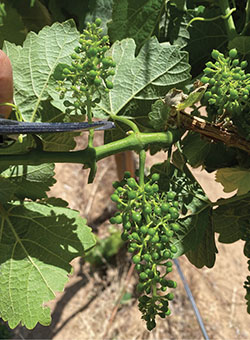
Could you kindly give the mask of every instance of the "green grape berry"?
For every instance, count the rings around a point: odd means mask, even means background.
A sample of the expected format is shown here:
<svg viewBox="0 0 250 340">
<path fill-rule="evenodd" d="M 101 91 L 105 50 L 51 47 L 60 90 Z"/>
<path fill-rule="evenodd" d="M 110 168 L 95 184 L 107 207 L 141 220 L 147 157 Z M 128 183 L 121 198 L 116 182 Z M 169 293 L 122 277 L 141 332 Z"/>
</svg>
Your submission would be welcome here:
<svg viewBox="0 0 250 340">
<path fill-rule="evenodd" d="M 175 219 L 177 219 L 179 217 L 179 213 L 177 209 L 174 207 L 170 207 L 169 209 L 169 213 L 170 213 L 172 218 Z"/>
<path fill-rule="evenodd" d="M 118 195 L 114 194 L 111 195 L 111 200 L 114 202 L 119 202 L 120 199 Z"/>
<path fill-rule="evenodd" d="M 154 191 L 155 193 L 159 191 L 159 187 L 158 184 L 154 183 L 152 186 L 153 193 Z"/>
<path fill-rule="evenodd" d="M 171 252 L 169 250 L 165 250 L 163 254 L 164 259 L 167 259 L 171 258 Z"/>
<path fill-rule="evenodd" d="M 100 78 L 96 77 L 94 80 L 94 84 L 97 86 L 101 85 L 102 81 Z"/>
<path fill-rule="evenodd" d="M 102 21 L 100 18 L 97 18 L 95 21 L 96 26 L 99 27 L 101 25 Z"/>
<path fill-rule="evenodd" d="M 130 171 L 125 171 L 123 177 L 125 179 L 127 179 L 131 177 L 131 175 Z"/>
<path fill-rule="evenodd" d="M 242 61 L 240 65 L 241 69 L 245 69 L 246 68 L 248 64 L 247 61 Z"/>
<path fill-rule="evenodd" d="M 153 190 L 151 185 L 147 183 L 144 188 L 145 192 L 149 194 L 150 194 L 154 191 Z"/>
<path fill-rule="evenodd" d="M 151 214 L 152 210 L 151 205 L 148 204 L 144 206 L 143 210 L 145 214 Z"/>
<path fill-rule="evenodd" d="M 131 234 L 132 238 L 133 239 L 139 241 L 140 241 L 140 238 L 137 232 L 134 232 Z"/>
<path fill-rule="evenodd" d="M 167 299 L 169 300 L 173 300 L 174 298 L 174 294 L 172 293 L 168 293 L 166 296 Z"/>
<path fill-rule="evenodd" d="M 151 257 L 150 254 L 144 254 L 143 257 L 143 259 L 147 262 L 151 261 Z"/>
<path fill-rule="evenodd" d="M 175 192 L 171 192 L 171 191 L 167 193 L 167 199 L 170 201 L 174 200 L 174 199 L 176 195 L 176 193 Z"/>
<path fill-rule="evenodd" d="M 180 225 L 177 223 L 171 223 L 170 226 L 171 229 L 175 232 L 180 230 Z"/>
<path fill-rule="evenodd" d="M 143 280 L 147 280 L 148 279 L 148 275 L 144 272 L 141 272 L 139 275 L 140 279 Z"/>
<path fill-rule="evenodd" d="M 229 56 L 232 60 L 233 59 L 237 57 L 237 51 L 234 47 L 234 49 L 231 49 L 229 52 Z"/>
<path fill-rule="evenodd" d="M 115 215 L 115 219 L 116 223 L 115 221 L 116 224 L 121 224 L 122 222 L 122 216 L 121 215 L 117 215 L 116 217 Z"/>
<path fill-rule="evenodd" d="M 162 212 L 167 213 L 168 212 L 170 207 L 171 207 L 169 203 L 162 203 L 161 208 Z"/>
<path fill-rule="evenodd" d="M 149 229 L 145 226 L 143 226 L 140 228 L 140 232 L 145 235 L 147 234 L 148 230 Z"/>
<path fill-rule="evenodd" d="M 113 82 L 108 80 L 106 80 L 106 85 L 108 89 L 113 89 Z"/>
<path fill-rule="evenodd" d="M 156 182 L 159 181 L 160 177 L 161 176 L 157 173 L 153 173 L 155 174 L 152 174 L 151 178 L 152 182 Z"/>
<path fill-rule="evenodd" d="M 136 264 L 140 263 L 141 259 L 140 255 L 134 255 L 132 259 L 135 264 Z"/>
<path fill-rule="evenodd" d="M 229 92 L 230 94 L 230 98 L 234 100 L 238 98 L 238 94 L 237 90 L 232 89 L 231 88 Z"/>
<path fill-rule="evenodd" d="M 132 190 L 128 192 L 128 199 L 130 200 L 135 199 L 137 195 L 136 191 Z"/>
<path fill-rule="evenodd" d="M 215 58 L 213 59 L 218 60 L 219 56 L 221 55 L 219 51 L 214 49 L 211 53 L 212 58 Z"/>
<path fill-rule="evenodd" d="M 155 206 L 154 210 L 155 214 L 160 216 L 161 214 L 161 207 L 157 206 Z"/>
<path fill-rule="evenodd" d="M 138 188 L 138 184 L 136 183 L 135 179 L 131 177 L 132 178 L 128 178 L 127 181 L 128 186 L 132 189 L 137 189 Z"/>
<path fill-rule="evenodd" d="M 139 223 L 142 219 L 142 217 L 140 213 L 138 212 L 133 211 L 132 214 L 132 220 L 137 223 Z"/>
<path fill-rule="evenodd" d="M 123 226 L 125 230 L 130 230 L 132 226 L 130 222 L 129 221 L 125 223 L 124 222 Z"/>
<path fill-rule="evenodd" d="M 171 245 L 171 247 L 170 248 L 172 253 L 177 253 L 177 247 L 175 245 Z"/>
<path fill-rule="evenodd" d="M 156 231 L 154 228 L 148 228 L 148 234 L 151 236 L 155 235 Z"/>
</svg>

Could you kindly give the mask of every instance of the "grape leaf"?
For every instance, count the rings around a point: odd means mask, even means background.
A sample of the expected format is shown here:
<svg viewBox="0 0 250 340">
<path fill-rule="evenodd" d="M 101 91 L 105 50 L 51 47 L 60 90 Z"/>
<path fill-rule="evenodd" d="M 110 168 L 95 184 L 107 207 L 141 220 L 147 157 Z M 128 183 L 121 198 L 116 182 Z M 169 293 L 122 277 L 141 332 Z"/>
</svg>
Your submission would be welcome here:
<svg viewBox="0 0 250 340">
<path fill-rule="evenodd" d="M 0 291 L 1 296 L 0 305 L 0 313 L 3 320 L 8 321 L 10 327 L 14 328 L 20 323 L 28 329 L 34 328 L 38 321 L 41 325 L 48 325 L 51 320 L 49 308 L 43 304 L 54 298 L 56 292 L 62 291 L 72 270 L 70 263 L 71 259 L 84 254 L 82 253 L 93 246 L 95 241 L 90 228 L 86 226 L 86 220 L 82 219 L 76 211 L 43 203 L 26 202 L 21 205 L 8 205 L 5 211 L 1 211 L 1 222 L 2 230 L 1 235 L 0 260 L 1 264 Z"/>
<path fill-rule="evenodd" d="M 238 52 L 242 54 L 244 59 L 247 54 L 250 54 L 250 37 L 248 36 L 237 36 L 237 37 L 229 41 L 228 47 L 229 49 L 236 48 Z"/>
<path fill-rule="evenodd" d="M 7 179 L 0 176 L 0 189 L 1 187 L 0 194 L 0 203 L 2 204 L 7 202 L 12 199 L 17 188 L 17 186 L 13 183 Z"/>
<path fill-rule="evenodd" d="M 210 143 L 206 140 L 201 138 L 199 134 L 191 132 L 184 138 L 182 142 L 183 146 L 182 151 L 187 160 L 188 163 L 194 168 L 196 168 L 204 164 L 204 161 L 209 152 L 210 147 Z"/>
<path fill-rule="evenodd" d="M 231 243 L 235 242 L 240 239 L 242 235 L 241 232 L 241 228 L 245 225 L 247 225 L 249 229 L 250 215 L 250 197 L 245 197 L 234 202 L 236 196 L 233 197 L 228 199 L 220 199 L 218 202 L 219 206 L 214 210 L 213 215 L 213 221 L 215 232 L 219 233 L 219 241 L 223 243 Z"/>
<path fill-rule="evenodd" d="M 51 25 L 52 22 L 50 14 L 46 6 L 39 0 L 33 1 L 33 5 L 31 6 L 28 1 L 22 1 L 8 0 L 11 4 L 18 12 L 21 17 L 23 24 L 24 22 L 25 29 L 23 29 L 23 33 L 27 33 L 27 31 L 32 31 L 37 32 L 42 29 L 45 25 Z"/>
<path fill-rule="evenodd" d="M 185 48 L 189 53 L 190 59 L 190 63 L 192 66 L 192 72 L 194 75 L 198 75 L 204 67 L 205 62 L 209 60 L 212 49 L 216 49 L 220 50 L 224 47 L 226 47 L 227 41 L 228 39 L 223 19 L 220 19 L 212 21 L 194 21 L 188 29 L 190 36 L 187 46 Z M 212 18 L 217 16 L 221 14 L 220 9 L 218 8 L 211 8 L 207 7 L 202 14 L 202 17 L 207 18 Z M 196 14 L 195 11 L 188 10 L 188 12 L 184 13 L 184 22 L 186 22 L 185 16 L 189 16 L 188 17 L 192 16 L 190 19 L 193 17 L 200 16 L 200 14 Z"/>
<path fill-rule="evenodd" d="M 11 183 L 15 184 L 15 195 L 20 199 L 29 198 L 34 200 L 39 198 L 47 197 L 46 191 L 50 190 L 48 189 L 57 181 L 53 178 L 54 174 L 54 164 L 45 164 L 47 163 L 36 166 L 25 166 L 23 165 L 10 167 L 1 173 L 2 178 L 8 178 Z"/>
<path fill-rule="evenodd" d="M 204 166 L 207 171 L 210 172 L 217 170 L 219 168 L 223 168 L 229 166 L 233 166 L 237 164 L 237 152 L 235 148 L 231 148 L 220 142 L 215 143 L 211 143 L 203 138 L 197 133 L 189 132 L 182 141 L 182 152 L 187 161 L 191 166 L 195 168 L 200 166 L 200 165 Z"/>
<path fill-rule="evenodd" d="M 20 110 L 25 120 L 31 120 L 29 121 L 39 120 L 39 110 L 41 107 L 41 102 L 49 99 L 50 95 L 54 92 L 57 85 L 53 75 L 54 69 L 58 63 L 71 63 L 70 55 L 77 44 L 79 37 L 79 33 L 76 29 L 72 19 L 62 24 L 56 23 L 51 26 L 46 26 L 37 34 L 30 32 L 27 37 L 22 47 L 8 42 L 4 42 L 4 49 L 12 62 L 15 87 L 14 99 Z"/>
<path fill-rule="evenodd" d="M 137 52 L 149 37 L 150 38 L 155 29 L 158 24 L 160 18 L 164 7 L 164 1 L 160 0 L 114 0 L 112 17 L 112 21 L 108 25 L 108 33 L 112 42 L 126 38 L 132 38 L 136 41 Z"/>
<path fill-rule="evenodd" d="M 201 268 L 205 265 L 209 268 L 213 268 L 215 261 L 215 254 L 218 252 L 215 244 L 214 233 L 213 229 L 211 227 L 211 221 L 208 221 L 209 218 L 210 220 L 211 213 L 211 209 L 210 209 L 205 212 L 207 213 L 205 217 L 206 218 L 208 224 L 209 222 L 209 227 L 205 229 L 205 231 L 202 239 L 197 246 L 190 250 L 185 254 L 191 263 L 195 265 L 197 268 Z"/>
<path fill-rule="evenodd" d="M 154 36 L 142 47 L 137 57 L 135 57 L 135 42 L 131 39 L 127 39 L 115 42 L 110 51 L 110 53 L 116 63 L 116 74 L 111 78 L 114 85 L 113 89 L 108 93 L 103 93 L 101 102 L 97 104 L 96 116 L 103 113 L 116 115 L 131 101 L 135 99 L 159 99 L 159 94 L 157 89 L 161 88 L 162 93 L 166 93 L 170 87 L 179 85 L 188 79 L 190 66 L 187 62 L 187 56 L 186 52 L 181 52 L 178 47 L 165 44 L 160 44 Z"/>
<path fill-rule="evenodd" d="M 95 0 L 76 1 L 70 2 L 67 0 L 50 0 L 48 6 L 49 10 L 52 15 L 54 20 L 62 22 L 68 19 L 73 18 L 74 18 L 75 21 L 79 30 L 83 29 L 84 22 L 87 10 L 88 10 L 89 2 L 95 2 Z"/>
<path fill-rule="evenodd" d="M 166 130 L 167 124 L 166 124 L 170 114 L 171 108 L 164 103 L 163 100 L 159 99 L 152 104 L 152 110 L 149 114 L 148 116 L 151 123 L 154 128 L 155 129 L 159 131 Z"/>
<path fill-rule="evenodd" d="M 185 13 L 184 15 L 183 11 L 178 9 L 176 5 L 171 2 L 167 2 L 167 10 L 164 18 L 161 23 L 161 30 L 162 40 L 167 41 L 174 45 L 177 45 L 183 48 L 186 46 L 190 37 L 187 27 L 188 22 L 191 18 Z M 181 10 L 183 7 L 181 3 Z"/>
<path fill-rule="evenodd" d="M 229 193 L 234 191 L 237 190 L 237 195 L 243 195 L 250 191 L 250 170 L 242 168 L 236 167 L 232 168 L 224 168 L 217 170 L 215 178 L 217 182 L 221 183 L 224 188 L 223 192 Z"/>
<path fill-rule="evenodd" d="M 8 2 L 10 1 L 6 1 L 4 5 L 5 6 L 6 16 L 2 17 L 1 20 L 3 24 L 0 28 L 0 47 L 2 48 L 5 39 L 6 40 L 17 44 L 21 44 L 24 41 L 26 33 L 25 31 L 25 27 L 19 14 L 15 8 Z"/>
</svg>

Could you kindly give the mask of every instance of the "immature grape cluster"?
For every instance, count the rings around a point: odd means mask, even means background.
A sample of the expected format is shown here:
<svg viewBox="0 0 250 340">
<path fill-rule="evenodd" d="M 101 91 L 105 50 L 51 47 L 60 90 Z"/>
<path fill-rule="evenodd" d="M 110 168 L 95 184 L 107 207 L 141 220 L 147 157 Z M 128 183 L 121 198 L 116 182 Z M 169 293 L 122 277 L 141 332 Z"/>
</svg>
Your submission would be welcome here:
<svg viewBox="0 0 250 340">
<path fill-rule="evenodd" d="M 204 95 L 205 102 L 214 108 L 216 114 L 214 117 L 216 122 L 226 122 L 231 120 L 243 133 L 244 130 L 244 135 L 250 137 L 250 117 L 245 117 L 249 115 L 249 109 L 250 103 L 249 99 L 250 87 L 250 73 L 246 73 L 244 69 L 248 66 L 247 61 L 240 61 L 238 58 L 238 53 L 236 49 L 231 49 L 229 52 L 228 57 L 216 50 L 212 51 L 211 56 L 216 60 L 214 63 L 210 61 L 206 63 L 206 68 L 203 70 L 204 74 L 200 80 L 204 83 L 208 83 L 209 87 Z"/>
<path fill-rule="evenodd" d="M 129 246 L 128 251 L 134 254 L 132 259 L 135 264 L 135 268 L 139 275 L 139 282 L 136 289 L 142 294 L 139 299 L 139 308 L 143 315 L 142 317 L 147 323 L 147 329 L 152 330 L 156 325 L 155 320 L 156 314 L 163 318 L 171 313 L 168 302 L 174 298 L 174 294 L 171 292 L 164 293 L 170 288 L 176 288 L 177 284 L 175 281 L 166 278 L 167 274 L 172 271 L 172 259 L 177 252 L 177 248 L 173 242 L 173 238 L 176 232 L 181 228 L 177 222 L 179 215 L 179 205 L 174 192 L 160 192 L 159 187 L 157 183 L 160 177 L 158 173 L 154 173 L 146 179 L 145 185 L 141 186 L 131 176 L 129 172 L 125 172 L 124 177 L 122 181 L 113 183 L 115 190 L 110 199 L 117 204 L 118 212 L 109 220 L 113 224 L 118 224 L 122 223 L 123 227 L 122 239 L 129 242 Z"/>
<path fill-rule="evenodd" d="M 93 94 L 100 91 L 101 87 L 107 91 L 113 88 L 113 84 L 109 77 L 115 74 L 114 68 L 116 65 L 111 56 L 105 56 L 105 54 L 109 48 L 109 37 L 106 35 L 102 36 L 102 30 L 100 27 L 101 21 L 98 17 L 93 24 L 88 23 L 86 28 L 80 36 L 79 45 L 75 48 L 75 52 L 71 56 L 72 61 L 71 64 L 62 69 L 62 75 L 63 81 L 58 81 L 61 98 L 64 98 L 66 92 L 69 91 L 73 92 L 73 98 L 75 98 L 73 104 L 67 100 L 64 101 L 64 105 L 68 107 L 68 111 L 79 110 L 83 111 L 87 100 L 91 97 L 91 105 L 94 106 L 99 99 L 92 100 Z M 71 88 L 65 85 L 68 80 L 71 84 Z M 86 100 L 82 100 L 85 96 Z"/>
</svg>

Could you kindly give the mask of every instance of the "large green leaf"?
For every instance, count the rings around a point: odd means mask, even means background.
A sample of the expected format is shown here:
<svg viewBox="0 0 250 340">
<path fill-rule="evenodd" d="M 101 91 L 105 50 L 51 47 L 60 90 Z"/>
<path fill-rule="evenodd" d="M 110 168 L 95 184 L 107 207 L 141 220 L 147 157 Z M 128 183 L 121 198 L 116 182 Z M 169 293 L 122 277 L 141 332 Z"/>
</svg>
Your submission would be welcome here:
<svg viewBox="0 0 250 340">
<path fill-rule="evenodd" d="M 28 198 L 36 200 L 42 198 L 47 197 L 46 193 L 49 189 L 56 181 L 53 176 L 54 176 L 54 164 L 42 164 L 37 166 L 25 166 L 23 165 L 10 167 L 1 173 L 1 177 L 8 179 L 11 183 L 15 185 L 15 196 L 21 199 Z"/>
<path fill-rule="evenodd" d="M 1 20 L 2 24 L 0 28 L 0 47 L 2 48 L 4 40 L 8 40 L 9 41 L 17 44 L 21 44 L 24 40 L 27 33 L 27 31 L 24 25 L 21 17 L 18 12 L 9 2 L 10 1 L 5 1 L 5 6 L 6 16 L 2 17 L 1 15 Z"/>
<path fill-rule="evenodd" d="M 7 202 L 12 199 L 13 199 L 14 194 L 17 188 L 17 186 L 13 183 L 7 179 L 0 176 L 0 204 L 6 203 Z"/>
<path fill-rule="evenodd" d="M 228 47 L 230 49 L 235 48 L 242 54 L 244 59 L 245 59 L 247 54 L 250 54 L 250 37 L 248 36 L 237 36 L 237 37 L 233 39 L 229 42 Z"/>
<path fill-rule="evenodd" d="M 117 65 L 115 75 L 112 79 L 114 87 L 109 93 L 103 93 L 102 99 L 98 106 L 100 112 L 95 114 L 103 113 L 116 115 L 129 103 L 135 99 L 146 99 L 150 100 L 157 99 L 168 91 L 170 87 L 179 86 L 190 77 L 189 73 L 190 67 L 187 61 L 187 56 L 186 52 L 181 52 L 178 47 L 167 44 L 160 44 L 154 36 L 142 47 L 137 57 L 135 57 L 135 50 L 136 46 L 133 39 L 126 39 L 121 41 L 117 41 L 111 48 L 110 53 Z"/>
<path fill-rule="evenodd" d="M 49 308 L 43 305 L 55 297 L 56 292 L 62 291 L 72 270 L 70 263 L 71 259 L 84 254 L 82 253 L 93 246 L 95 241 L 90 229 L 76 211 L 61 207 L 54 206 L 47 203 L 33 203 L 29 202 L 22 205 L 7 206 L 5 211 L 1 211 L 1 220 L 0 259 L 1 265 L 0 288 L 0 314 L 3 320 L 8 321 L 10 327 L 14 328 L 20 323 L 29 329 L 33 328 L 38 322 L 48 326 L 51 320 Z"/>
<path fill-rule="evenodd" d="M 219 206 L 214 210 L 213 216 L 213 220 L 215 232 L 219 233 L 219 241 L 223 243 L 231 243 L 235 242 L 241 238 L 242 232 L 242 228 L 246 225 L 249 230 L 250 212 L 250 199 L 247 195 L 239 199 L 235 200 L 235 197 L 227 199 L 222 199 L 218 201 Z"/>
<path fill-rule="evenodd" d="M 222 168 L 216 171 L 216 181 L 220 183 L 221 183 L 224 188 L 223 192 L 229 193 L 234 191 L 237 190 L 237 195 L 243 195 L 250 191 L 250 170 L 248 169 L 241 168 L 237 167 L 231 168 Z"/>
<path fill-rule="evenodd" d="M 80 31 L 83 27 L 84 21 L 89 4 L 89 2 L 96 2 L 93 0 L 76 1 L 60 0 L 50 0 L 48 6 L 50 13 L 51 13 L 54 20 L 62 22 L 70 18 L 74 18 L 75 21 Z"/>
<path fill-rule="evenodd" d="M 210 56 L 212 49 L 217 49 L 223 51 L 226 47 L 228 39 L 223 18 L 211 21 L 194 21 L 188 29 L 190 36 L 187 46 L 185 48 L 189 53 L 190 59 L 190 63 L 192 66 L 192 72 L 194 75 L 198 75 L 204 67 L 205 63 L 211 58 Z M 202 17 L 206 19 L 213 18 L 221 14 L 220 8 L 212 8 L 206 7 L 202 15 L 198 14 L 194 11 L 188 10 L 188 12 L 183 14 L 183 21 L 186 22 L 186 16 L 190 19 L 197 16 Z"/>
<path fill-rule="evenodd" d="M 211 220 L 211 215 L 212 213 L 211 208 L 207 208 L 207 209 L 201 212 L 198 218 L 197 224 L 200 228 L 199 227 L 200 232 L 203 226 L 204 230 L 201 241 L 185 254 L 191 263 L 195 265 L 197 268 L 201 268 L 205 265 L 209 268 L 213 268 L 215 261 L 215 255 L 217 252 L 214 235 L 214 231 L 212 227 Z"/>
<path fill-rule="evenodd" d="M 159 22 L 164 6 L 165 1 L 161 0 L 114 0 L 112 17 L 112 21 L 108 25 L 108 31 L 111 41 L 114 42 L 117 40 L 121 40 L 125 38 L 132 38 L 136 41 L 137 51 L 145 43 L 148 38 L 150 38 L 155 29 Z"/>
<path fill-rule="evenodd" d="M 234 148 L 229 148 L 224 144 L 220 142 L 212 143 L 204 139 L 197 133 L 191 131 L 183 138 L 181 142 L 182 146 L 182 152 L 188 163 L 193 167 L 198 167 L 201 165 L 209 172 L 222 168 L 236 165 L 238 161 L 237 158 L 237 150 Z"/>
<path fill-rule="evenodd" d="M 56 92 L 55 89 L 57 85 L 53 77 L 53 73 L 55 68 L 58 63 L 71 63 L 70 55 L 77 44 L 79 37 L 79 33 L 76 29 L 72 19 L 62 24 L 56 23 L 51 26 L 46 26 L 37 34 L 30 32 L 27 36 L 22 48 L 6 41 L 4 45 L 4 49 L 12 62 L 15 87 L 14 99 L 20 110 L 25 120 L 39 120 L 39 110 L 41 107 L 41 103 L 49 98 L 52 92 Z"/>
<path fill-rule="evenodd" d="M 167 4 L 167 9 L 164 17 L 161 23 L 161 39 L 165 41 L 169 42 L 174 45 L 177 45 L 183 48 L 186 46 L 190 37 L 187 27 L 188 21 L 190 20 L 190 16 L 189 16 L 181 10 L 178 9 L 176 5 L 168 1 Z"/>
<path fill-rule="evenodd" d="M 51 25 L 52 23 L 51 17 L 49 12 L 45 5 L 40 0 L 36 0 L 32 5 L 27 1 L 22 1 L 24 0 L 19 1 L 13 0 L 3 0 L 7 3 L 10 3 L 12 7 L 16 9 L 20 16 L 25 27 L 25 31 L 23 33 L 30 31 L 38 32 L 40 30 L 46 25 Z"/>
</svg>

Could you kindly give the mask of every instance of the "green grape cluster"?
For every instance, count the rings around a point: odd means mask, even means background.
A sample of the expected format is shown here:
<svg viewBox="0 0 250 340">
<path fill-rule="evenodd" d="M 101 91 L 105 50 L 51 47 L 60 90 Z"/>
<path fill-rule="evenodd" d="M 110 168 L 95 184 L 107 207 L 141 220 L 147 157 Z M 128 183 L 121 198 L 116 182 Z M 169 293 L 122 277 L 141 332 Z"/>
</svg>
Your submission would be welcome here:
<svg viewBox="0 0 250 340">
<path fill-rule="evenodd" d="M 216 113 L 215 118 L 216 122 L 226 122 L 231 120 L 235 125 L 243 128 L 245 119 L 242 115 L 242 112 L 249 112 L 250 73 L 246 73 L 245 68 L 248 66 L 247 61 L 240 61 L 238 58 L 238 53 L 236 49 L 231 49 L 228 54 L 228 57 L 216 50 L 212 51 L 211 55 L 215 62 L 210 61 L 206 63 L 206 68 L 203 70 L 204 74 L 200 80 L 204 83 L 208 83 L 209 85 L 205 94 L 204 95 L 204 99 L 206 103 L 213 107 L 213 108 Z M 250 134 L 250 118 L 249 116 L 246 132 Z"/>
<path fill-rule="evenodd" d="M 116 65 L 111 56 L 105 56 L 105 54 L 109 49 L 109 37 L 106 35 L 102 36 L 101 21 L 98 17 L 93 24 L 88 23 L 86 28 L 80 36 L 79 43 L 71 57 L 72 61 L 71 64 L 62 69 L 62 76 L 63 80 L 58 81 L 61 100 L 64 98 L 67 91 L 72 91 L 72 95 L 75 99 L 73 103 L 67 100 L 64 101 L 64 105 L 68 107 L 67 112 L 75 111 L 79 110 L 83 112 L 86 105 L 86 101 L 90 100 L 92 106 L 95 106 L 100 99 L 100 91 L 102 89 L 108 91 L 113 88 L 113 83 L 110 79 L 110 76 L 114 76 L 115 72 L 114 68 Z M 93 95 L 97 93 L 99 95 L 93 101 Z M 71 83 L 70 87 L 66 86 L 67 82 Z"/>
<path fill-rule="evenodd" d="M 139 299 L 139 308 L 142 313 L 142 318 L 146 321 L 148 330 L 152 330 L 156 326 L 155 317 L 158 315 L 163 318 L 171 313 L 169 306 L 169 302 L 174 298 L 174 294 L 168 291 L 169 288 L 176 288 L 177 284 L 175 281 L 166 278 L 168 273 L 172 271 L 172 259 L 177 252 L 177 248 L 174 244 L 173 237 L 180 227 L 177 221 L 179 217 L 179 204 L 173 191 L 160 193 L 158 183 L 160 177 L 158 173 L 154 173 L 150 176 L 146 178 L 146 183 L 141 187 L 129 172 L 125 172 L 124 177 L 122 181 L 112 183 L 115 190 L 110 199 L 117 204 L 118 212 L 109 220 L 113 224 L 118 224 L 122 223 L 123 227 L 122 239 L 129 244 L 128 251 L 133 254 L 132 260 L 139 275 L 139 282 L 137 286 L 137 290 L 141 295 Z"/>
</svg>

